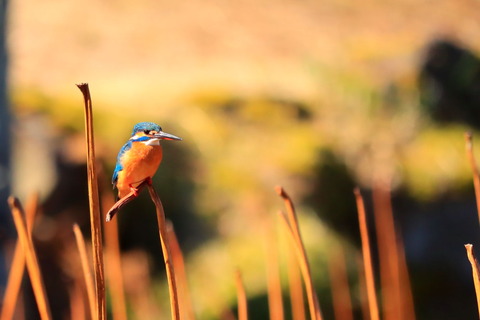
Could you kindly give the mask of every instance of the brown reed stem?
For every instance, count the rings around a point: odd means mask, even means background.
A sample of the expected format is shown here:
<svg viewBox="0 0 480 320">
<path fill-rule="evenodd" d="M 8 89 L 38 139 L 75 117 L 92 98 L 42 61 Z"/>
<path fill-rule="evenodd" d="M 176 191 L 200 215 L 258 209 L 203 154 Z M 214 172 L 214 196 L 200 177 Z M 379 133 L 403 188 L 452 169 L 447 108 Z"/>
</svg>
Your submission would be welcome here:
<svg viewBox="0 0 480 320">
<path fill-rule="evenodd" d="M 105 242 L 106 268 L 107 272 L 106 275 L 110 289 L 112 308 L 112 318 L 115 320 L 127 320 L 127 310 L 122 269 L 121 256 L 118 231 L 118 220 L 116 219 L 108 223 L 104 222 Z M 102 208 L 108 208 L 112 206 L 113 202 L 113 198 L 109 189 L 108 191 L 105 183 L 104 190 L 102 197 Z"/>
<path fill-rule="evenodd" d="M 363 198 L 360 192 L 359 188 L 355 188 L 354 191 L 357 206 L 361 239 L 362 245 L 363 260 L 365 275 L 367 293 L 367 297 L 369 306 L 370 314 L 370 319 L 375 320 L 379 320 L 379 314 L 378 305 L 375 287 L 374 273 L 373 270 L 371 253 L 367 222 L 366 217 L 365 208 Z"/>
<path fill-rule="evenodd" d="M 84 295 L 83 286 L 78 278 L 74 280 L 74 284 L 69 288 L 70 308 L 70 320 L 82 320 L 89 319 L 86 317 Z"/>
<path fill-rule="evenodd" d="M 322 317 L 317 295 L 314 288 L 309 264 L 304 245 L 301 236 L 296 214 L 292 200 L 282 187 L 278 186 L 275 189 L 278 194 L 283 198 L 287 209 L 287 215 L 281 214 L 288 226 L 287 230 L 289 230 L 293 238 L 295 244 L 294 248 L 298 251 L 297 258 L 302 272 L 307 294 L 311 319 L 321 320 Z"/>
<path fill-rule="evenodd" d="M 300 268 L 303 278 L 308 300 L 311 319 L 316 320 L 322 320 L 318 304 L 318 299 L 315 292 L 308 264 L 308 261 L 304 255 L 301 245 L 296 241 L 295 237 L 294 232 L 289 224 L 287 215 L 283 212 L 279 212 L 281 220 L 284 224 L 286 232 L 290 237 L 292 245 L 297 258 L 297 262 Z"/>
<path fill-rule="evenodd" d="M 23 209 L 19 200 L 13 197 L 9 197 L 8 201 L 16 228 L 18 233 L 19 241 L 23 249 L 28 272 L 30 276 L 30 279 L 36 300 L 39 313 L 42 320 L 46 320 L 51 319 L 51 312 L 43 282 L 43 278 L 39 266 L 38 261 L 31 237 L 29 236 L 24 218 Z"/>
<path fill-rule="evenodd" d="M 95 288 L 96 298 L 97 320 L 102 320 L 106 319 L 106 309 L 105 286 L 103 252 L 101 223 L 100 206 L 96 165 L 93 125 L 92 104 L 89 88 L 87 83 L 77 84 L 84 97 L 85 115 L 86 138 L 87 154 L 87 165 L 88 187 L 90 215 L 92 246 L 93 266 L 95 277 Z"/>
<path fill-rule="evenodd" d="M 467 156 L 473 175 L 473 179 L 477 208 L 477 212 L 480 222 L 480 176 L 473 151 L 473 137 L 471 133 L 467 132 L 465 134 L 466 148 Z"/>
<path fill-rule="evenodd" d="M 366 285 L 365 273 L 363 265 L 364 264 L 363 259 L 363 255 L 359 254 L 356 257 L 356 261 L 357 271 L 359 282 L 359 296 L 360 304 L 362 312 L 362 318 L 365 319 L 370 319 L 370 311 L 368 301 Z"/>
<path fill-rule="evenodd" d="M 81 263 L 87 294 L 89 304 L 89 308 L 90 314 L 92 319 L 95 319 L 96 315 L 95 302 L 95 294 L 92 273 L 89 264 L 86 248 L 85 241 L 80 229 L 78 225 L 74 223 L 73 230 L 76 241 Z"/>
<path fill-rule="evenodd" d="M 266 267 L 267 277 L 268 299 L 270 320 L 284 320 L 284 315 L 281 282 L 280 283 L 278 248 L 276 244 L 276 240 L 273 233 L 271 229 L 269 229 L 267 240 L 266 253 Z"/>
<path fill-rule="evenodd" d="M 167 221 L 167 230 L 168 242 L 170 246 L 177 284 L 179 289 L 181 300 L 183 305 L 182 309 L 184 312 L 183 316 L 187 319 L 192 320 L 196 319 L 193 310 L 192 302 L 188 286 L 187 275 L 185 269 L 185 264 L 183 255 L 172 224 L 171 222 Z"/>
<path fill-rule="evenodd" d="M 248 320 L 248 307 L 245 289 L 244 286 L 242 279 L 241 273 L 238 269 L 235 273 L 235 282 L 237 290 L 237 294 L 238 316 L 238 320 Z"/>
<path fill-rule="evenodd" d="M 345 257 L 341 245 L 336 245 L 328 262 L 331 286 L 333 305 L 335 320 L 354 320 L 353 314 L 350 291 L 347 274 Z"/>
<path fill-rule="evenodd" d="M 471 244 L 465 244 L 468 260 L 470 261 L 472 268 L 472 273 L 475 289 L 477 301 L 477 306 L 479 314 L 479 318 L 480 316 L 480 281 L 478 267 L 478 263 L 473 252 L 473 245 Z"/>
<path fill-rule="evenodd" d="M 402 301 L 401 308 L 405 319 L 416 320 L 415 309 L 413 295 L 411 285 L 410 276 L 408 268 L 403 240 L 400 234 L 397 237 L 398 258 L 399 270 L 400 286 L 400 290 Z"/>
<path fill-rule="evenodd" d="M 14 252 L 7 283 L 5 290 L 4 295 L 0 320 L 9 320 L 13 318 L 18 297 L 21 287 L 25 266 L 25 256 L 21 245 L 19 241 L 17 241 Z M 34 193 L 28 198 L 26 206 L 26 222 L 27 232 L 30 238 L 38 205 L 38 194 Z"/>
<path fill-rule="evenodd" d="M 294 244 L 290 241 L 287 241 L 287 259 L 288 277 L 290 298 L 292 313 L 292 320 L 306 320 L 305 312 L 305 308 L 303 290 L 299 268 L 296 258 L 295 249 L 293 248 Z M 285 229 L 285 233 L 289 232 Z"/>
<path fill-rule="evenodd" d="M 169 289 L 171 311 L 173 320 L 180 320 L 180 314 L 178 298 L 178 293 L 175 276 L 174 266 L 171 259 L 171 253 L 168 241 L 166 226 L 165 217 L 163 206 L 159 197 L 154 188 L 151 184 L 147 184 L 150 196 L 155 205 L 156 209 L 160 241 L 161 243 L 166 271 Z"/>
</svg>

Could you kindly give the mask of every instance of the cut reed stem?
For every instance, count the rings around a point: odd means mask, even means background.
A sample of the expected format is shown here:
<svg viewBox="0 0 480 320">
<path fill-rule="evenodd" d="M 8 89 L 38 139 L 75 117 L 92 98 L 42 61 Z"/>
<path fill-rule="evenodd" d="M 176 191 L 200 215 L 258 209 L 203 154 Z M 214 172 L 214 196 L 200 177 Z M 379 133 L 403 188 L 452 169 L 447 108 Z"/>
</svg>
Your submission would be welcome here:
<svg viewBox="0 0 480 320">
<path fill-rule="evenodd" d="M 297 253 L 297 257 L 303 277 L 307 294 L 311 319 L 321 320 L 322 317 L 317 295 L 314 288 L 309 264 L 304 245 L 301 236 L 293 203 L 288 195 L 282 187 L 279 186 L 274 189 L 283 198 L 287 209 L 287 214 L 280 213 L 282 219 L 283 217 L 288 228 L 287 229 L 293 238 L 294 246 Z"/>
<path fill-rule="evenodd" d="M 473 150 L 473 137 L 471 133 L 467 132 L 465 134 L 466 148 L 467 156 L 473 175 L 473 179 L 477 208 L 477 212 L 480 222 L 480 176 L 479 172 L 474 155 Z"/>
<path fill-rule="evenodd" d="M 235 282 L 237 290 L 237 294 L 238 316 L 238 320 L 248 320 L 248 307 L 245 289 L 244 286 L 242 279 L 241 273 L 238 269 L 235 273 Z"/>
<path fill-rule="evenodd" d="M 95 304 L 95 295 L 93 279 L 91 271 L 89 264 L 84 238 L 78 225 L 74 223 L 73 230 L 76 241 L 81 263 L 87 294 L 89 304 L 89 308 L 90 314 L 92 319 L 95 319 L 96 315 Z"/>
<path fill-rule="evenodd" d="M 318 307 L 318 299 L 314 290 L 313 283 L 308 265 L 308 261 L 304 255 L 302 251 L 301 244 L 298 243 L 295 238 L 294 232 L 289 224 L 287 216 L 283 211 L 279 213 L 281 220 L 284 224 L 286 232 L 290 237 L 293 248 L 297 258 L 297 262 L 300 268 L 303 277 L 308 300 L 311 319 L 322 320 L 321 316 L 320 311 Z"/>
<path fill-rule="evenodd" d="M 124 285 L 124 281 L 122 271 L 122 266 L 118 230 L 118 220 L 116 219 L 108 223 L 104 222 L 105 244 L 105 261 L 107 273 L 106 274 L 107 279 L 110 290 L 112 309 L 112 318 L 115 320 L 127 320 L 127 310 Z M 111 207 L 113 203 L 113 198 L 110 190 L 107 190 L 106 183 L 102 184 L 102 208 L 106 209 Z"/>
<path fill-rule="evenodd" d="M 13 197 L 9 197 L 8 201 L 16 228 L 18 233 L 19 241 L 23 249 L 28 272 L 29 272 L 32 287 L 36 300 L 39 313 L 42 320 L 47 320 L 51 319 L 51 312 L 43 282 L 43 278 L 40 270 L 38 261 L 31 237 L 29 235 L 25 223 L 23 209 L 19 200 Z"/>
<path fill-rule="evenodd" d="M 86 314 L 85 310 L 86 312 L 84 297 L 84 286 L 81 280 L 77 278 L 74 281 L 73 285 L 69 288 L 70 308 L 70 320 L 84 320 L 89 319 Z"/>
<path fill-rule="evenodd" d="M 328 262 L 331 286 L 333 307 L 336 320 L 354 320 L 352 308 L 351 297 L 344 252 L 340 244 L 335 246 Z"/>
<path fill-rule="evenodd" d="M 154 188 L 151 184 L 147 184 L 151 200 L 155 203 L 157 218 L 159 233 L 160 240 L 163 253 L 164 260 L 169 290 L 170 302 L 172 317 L 173 320 L 180 320 L 180 314 L 178 297 L 178 293 L 176 283 L 175 275 L 174 266 L 171 259 L 171 253 L 168 241 L 164 210 L 160 199 Z"/>
<path fill-rule="evenodd" d="M 88 84 L 84 83 L 77 85 L 84 97 L 85 115 L 87 162 L 88 188 L 91 230 L 93 266 L 95 277 L 95 287 L 97 316 L 96 320 L 102 320 L 106 319 L 106 309 L 105 286 L 104 270 L 103 253 L 100 206 L 96 166 L 93 124 L 92 103 Z"/>
<path fill-rule="evenodd" d="M 296 260 L 296 255 L 293 242 L 287 239 L 287 259 L 288 277 L 290 298 L 292 314 L 292 320 L 306 320 L 305 307 L 302 282 L 298 264 Z M 289 231 L 285 230 L 285 234 Z"/>
<path fill-rule="evenodd" d="M 5 290 L 4 295 L 0 320 L 9 320 L 13 318 L 17 301 L 21 286 L 25 267 L 25 254 L 19 241 L 17 241 L 14 252 L 7 283 Z M 30 238 L 38 205 L 38 194 L 34 193 L 28 200 L 26 206 L 26 222 L 27 232 Z"/>
<path fill-rule="evenodd" d="M 468 260 L 470 261 L 472 268 L 472 273 L 475 289 L 477 301 L 477 306 L 479 314 L 479 318 L 480 316 L 480 281 L 478 267 L 478 263 L 473 252 L 473 245 L 471 244 L 465 244 Z"/>
<path fill-rule="evenodd" d="M 365 274 L 364 268 L 363 255 L 359 254 L 357 256 L 356 254 L 356 259 L 357 273 L 359 281 L 358 280 L 358 285 L 359 293 L 358 291 L 360 306 L 361 306 L 362 314 L 362 318 L 366 320 L 366 319 L 370 319 L 370 313 L 367 295 L 366 283 Z"/>
<path fill-rule="evenodd" d="M 265 255 L 266 259 L 267 287 L 268 289 L 268 298 L 269 312 L 270 320 L 284 320 L 284 315 L 282 293 L 279 270 L 280 270 L 277 243 L 272 229 L 269 229 L 267 238 L 266 253 Z M 268 225 L 274 225 L 273 223 Z"/>
<path fill-rule="evenodd" d="M 182 309 L 184 311 L 183 315 L 185 319 L 194 320 L 195 316 L 193 309 L 192 302 L 188 286 L 187 275 L 185 269 L 185 264 L 183 255 L 172 224 L 167 220 L 167 229 L 168 243 L 169 243 L 172 255 L 172 259 L 174 266 L 177 285 L 180 290 L 179 291 L 182 304 L 183 304 Z"/>
<path fill-rule="evenodd" d="M 362 245 L 363 260 L 365 275 L 367 293 L 367 297 L 369 306 L 370 315 L 370 319 L 375 320 L 379 320 L 379 314 L 378 305 L 375 287 L 374 273 L 373 270 L 371 253 L 367 222 L 366 217 L 365 208 L 363 198 L 358 188 L 355 188 L 354 191 L 357 206 L 361 239 Z"/>
</svg>

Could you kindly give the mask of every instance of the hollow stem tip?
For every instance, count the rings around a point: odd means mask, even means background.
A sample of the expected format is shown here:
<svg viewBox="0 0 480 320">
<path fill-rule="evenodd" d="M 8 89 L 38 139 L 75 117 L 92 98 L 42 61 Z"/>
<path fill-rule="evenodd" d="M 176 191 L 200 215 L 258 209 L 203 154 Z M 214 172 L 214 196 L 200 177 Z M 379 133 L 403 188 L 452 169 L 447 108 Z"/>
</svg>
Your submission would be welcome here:
<svg viewBox="0 0 480 320">
<path fill-rule="evenodd" d="M 467 131 L 464 135 L 466 144 L 466 149 L 469 151 L 471 151 L 473 147 L 473 135 L 472 133 Z"/>
<path fill-rule="evenodd" d="M 283 187 L 281 186 L 275 186 L 275 188 L 274 188 L 277 193 L 277 194 L 283 198 L 288 198 L 288 196 Z"/>
</svg>

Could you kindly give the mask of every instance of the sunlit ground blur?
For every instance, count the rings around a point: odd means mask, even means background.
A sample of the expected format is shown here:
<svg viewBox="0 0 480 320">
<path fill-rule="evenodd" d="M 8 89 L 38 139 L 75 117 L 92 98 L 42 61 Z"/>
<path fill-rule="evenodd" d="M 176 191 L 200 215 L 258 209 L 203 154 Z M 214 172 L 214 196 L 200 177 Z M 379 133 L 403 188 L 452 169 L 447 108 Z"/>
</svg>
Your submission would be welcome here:
<svg viewBox="0 0 480 320">
<path fill-rule="evenodd" d="M 159 123 L 165 131 L 184 138 L 182 142 L 164 142 L 164 159 L 154 181 L 184 250 L 194 309 L 199 319 L 216 319 L 236 305 L 234 270 L 242 270 L 253 319 L 267 319 L 266 276 L 267 239 L 278 227 L 277 211 L 284 207 L 273 188 L 281 184 L 296 202 L 320 303 L 327 319 L 333 319 L 327 261 L 340 244 L 346 252 L 352 291 L 359 287 L 355 267 L 359 244 L 353 186 L 360 186 L 368 199 L 374 180 L 391 181 L 397 226 L 405 243 L 418 319 L 472 319 L 477 312 L 471 275 L 463 244 L 470 242 L 480 247 L 471 175 L 465 155 L 463 133 L 467 130 L 478 132 L 474 123 L 450 116 L 443 124 L 433 120 L 420 100 L 436 101 L 442 97 L 441 87 L 423 89 L 418 82 L 431 43 L 443 39 L 480 57 L 480 2 L 474 0 L 423 2 L 405 0 L 380 2 L 318 1 L 156 1 L 40 1 L 12 0 L 9 4 L 9 79 L 13 136 L 13 192 L 22 199 L 37 190 L 44 204 L 44 217 L 38 223 L 35 236 L 45 246 L 55 240 L 72 241 L 71 224 L 77 221 L 88 235 L 83 106 L 76 83 L 89 82 L 93 100 L 97 153 L 105 169 L 100 181 L 108 186 L 118 150 L 129 137 L 133 125 L 141 120 Z M 142 196 L 118 214 L 130 315 L 132 319 L 169 319 L 167 291 L 152 205 Z M 144 271 L 151 277 L 142 290 L 135 280 Z M 356 315 L 361 316 L 357 292 L 352 293 Z M 144 290 L 150 302 L 138 303 L 138 291 Z M 47 291 L 53 293 L 62 283 L 47 284 Z M 57 303 L 57 311 L 66 315 L 68 308 Z M 55 253 L 59 260 L 66 255 L 59 247 Z M 477 99 L 480 78 L 477 71 L 475 92 Z M 146 271 L 136 264 L 148 261 Z M 473 100 L 473 107 L 480 108 L 480 99 Z M 68 279 L 68 270 L 62 270 L 63 279 Z M 286 288 L 285 269 L 280 270 Z"/>
</svg>

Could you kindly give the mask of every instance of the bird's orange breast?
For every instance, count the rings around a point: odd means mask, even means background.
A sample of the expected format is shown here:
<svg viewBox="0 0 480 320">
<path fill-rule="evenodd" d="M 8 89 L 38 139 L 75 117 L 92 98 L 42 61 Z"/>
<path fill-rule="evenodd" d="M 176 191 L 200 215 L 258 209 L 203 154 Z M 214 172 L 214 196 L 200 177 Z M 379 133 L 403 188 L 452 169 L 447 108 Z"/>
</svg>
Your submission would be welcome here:
<svg viewBox="0 0 480 320">
<path fill-rule="evenodd" d="M 120 160 L 122 164 L 123 168 L 118 174 L 117 187 L 120 199 L 130 192 L 130 188 L 131 186 L 135 187 L 144 180 L 149 177 L 153 177 L 162 159 L 162 149 L 160 145 L 146 145 L 141 142 L 133 142 L 131 149 L 125 152 Z"/>
</svg>

